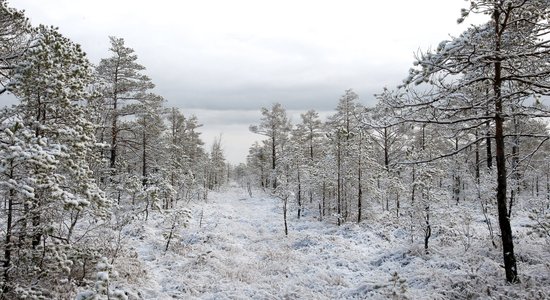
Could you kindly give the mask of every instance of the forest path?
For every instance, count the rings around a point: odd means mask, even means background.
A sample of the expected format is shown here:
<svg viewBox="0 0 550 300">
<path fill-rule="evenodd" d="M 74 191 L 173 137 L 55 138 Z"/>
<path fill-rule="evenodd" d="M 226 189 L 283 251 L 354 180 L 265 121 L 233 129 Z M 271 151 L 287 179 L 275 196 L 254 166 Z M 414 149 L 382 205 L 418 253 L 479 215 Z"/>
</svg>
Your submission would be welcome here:
<svg viewBox="0 0 550 300">
<path fill-rule="evenodd" d="M 499 250 L 491 247 L 486 233 L 486 225 L 480 219 L 472 223 L 472 232 L 477 233 L 471 250 L 466 252 L 460 242 L 460 223 L 455 229 L 439 223 L 435 225 L 429 253 L 424 250 L 419 226 L 411 236 L 409 218 L 395 219 L 391 213 L 378 211 L 367 202 L 365 219 L 361 224 L 349 223 L 338 226 L 330 222 L 316 220 L 317 210 L 305 210 L 302 218 L 297 220 L 295 202 L 289 204 L 289 236 L 284 236 L 281 200 L 255 190 L 252 198 L 242 188 L 230 187 L 220 192 L 211 192 L 207 202 L 200 201 L 185 205 L 192 209 L 194 218 L 187 228 L 179 227 L 169 249 L 165 253 L 166 235 L 172 225 L 166 219 L 167 212 L 152 211 L 148 221 L 135 222 L 127 233 L 129 246 L 135 249 L 140 269 L 135 271 L 128 263 L 122 273 L 139 277 L 135 284 L 143 299 L 386 299 L 403 294 L 410 299 L 436 299 L 465 298 L 469 295 L 486 295 L 479 287 L 492 285 L 494 295 L 513 295 L 515 287 L 506 285 L 502 278 Z M 531 259 L 532 263 L 520 262 L 522 270 L 526 274 L 545 284 L 548 270 L 546 246 L 533 250 L 530 244 L 517 243 L 518 253 Z M 457 207 L 453 206 L 433 220 L 442 220 L 459 214 Z M 537 289 L 548 291 L 547 285 L 539 285 Z M 443 232 L 457 232 L 456 236 L 450 237 Z M 521 229 L 520 222 L 527 222 L 524 216 L 515 227 Z M 528 235 L 518 231 L 519 237 Z"/>
<path fill-rule="evenodd" d="M 166 254 L 162 254 L 164 242 L 159 237 L 162 233 L 157 229 L 168 225 L 158 222 L 148 235 L 157 240 L 157 246 L 141 246 L 140 255 L 146 263 L 151 282 L 143 295 L 147 299 L 311 299 L 364 298 L 370 291 L 387 285 L 392 269 L 399 268 L 398 262 L 380 266 L 386 259 L 381 252 L 382 248 L 388 248 L 388 241 L 370 230 L 361 230 L 357 224 L 347 224 L 340 227 L 316 220 L 314 211 L 297 221 L 294 209 L 289 210 L 289 236 L 284 236 L 281 200 L 257 191 L 252 198 L 243 189 L 232 187 L 222 192 L 210 194 L 208 202 L 193 206 L 194 218 L 190 226 L 179 233 L 180 239 Z"/>
</svg>

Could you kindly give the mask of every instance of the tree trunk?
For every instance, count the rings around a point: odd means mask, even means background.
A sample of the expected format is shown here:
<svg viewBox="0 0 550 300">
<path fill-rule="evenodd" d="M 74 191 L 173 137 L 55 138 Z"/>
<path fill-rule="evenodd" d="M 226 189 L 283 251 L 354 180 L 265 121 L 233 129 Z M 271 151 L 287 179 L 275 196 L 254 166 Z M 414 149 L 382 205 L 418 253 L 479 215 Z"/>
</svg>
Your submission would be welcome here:
<svg viewBox="0 0 550 300">
<path fill-rule="evenodd" d="M 337 152 L 337 225 L 340 226 L 341 224 L 341 212 L 342 214 L 341 207 L 341 192 L 342 188 L 341 179 L 341 155 L 340 138 L 338 135 Z"/>
<path fill-rule="evenodd" d="M 492 153 L 491 137 L 490 136 L 491 132 L 490 127 L 490 122 L 489 119 L 486 123 L 486 157 L 487 167 L 488 169 L 492 169 L 493 166 Z"/>
<path fill-rule="evenodd" d="M 13 213 L 13 198 L 15 195 L 15 191 L 11 188 L 9 192 L 9 197 L 7 205 L 6 235 L 5 240 L 4 258 L 3 267 L 3 279 L 2 294 L 8 292 L 10 281 L 9 272 L 11 265 L 12 244 L 11 239 L 12 239 Z M 10 176 L 11 179 L 13 176 L 13 161 L 11 161 Z"/>
<path fill-rule="evenodd" d="M 504 264 L 507 281 L 512 283 L 518 282 L 516 261 L 514 253 L 514 248 L 512 231 L 509 216 L 508 218 L 507 197 L 506 198 L 507 188 L 505 146 L 503 128 L 504 119 L 502 115 L 503 111 L 503 101 L 501 91 L 502 82 L 501 73 L 501 62 L 502 58 L 497 55 L 500 55 L 502 34 L 500 26 L 500 10 L 495 3 L 495 8 L 493 16 L 495 27 L 496 36 L 495 43 L 495 53 L 497 53 L 494 64 L 494 76 L 493 85 L 495 100 L 495 144 L 496 156 L 497 178 L 497 200 L 499 224 L 501 232 L 503 251 Z"/>
<path fill-rule="evenodd" d="M 426 205 L 425 210 L 426 214 L 425 216 L 425 220 L 426 226 L 424 230 L 425 235 L 424 238 L 424 244 L 425 252 L 428 253 L 429 243 L 429 239 L 431 236 L 431 226 L 429 218 L 430 216 L 430 210 L 429 205 Z"/>
<path fill-rule="evenodd" d="M 459 173 L 459 171 L 455 169 L 453 178 L 454 180 L 453 197 L 457 205 L 458 205 L 460 200 L 461 184 L 461 179 Z M 455 138 L 455 151 L 458 151 L 459 147 L 459 143 L 458 138 Z M 458 166 L 459 165 L 458 160 L 457 158 L 455 162 Z"/>
<path fill-rule="evenodd" d="M 475 147 L 475 175 L 476 183 L 479 184 L 480 174 L 480 159 L 479 142 L 476 142 Z M 478 138 L 478 131 L 476 128 L 475 133 L 475 137 L 477 141 Z"/>
<path fill-rule="evenodd" d="M 387 171 L 389 167 L 389 151 L 388 138 L 387 127 L 384 127 L 384 165 L 386 169 Z"/>
<path fill-rule="evenodd" d="M 173 236 L 173 233 L 176 227 L 176 221 L 174 221 L 171 227 L 171 229 L 168 236 L 167 241 L 164 252 L 167 252 L 169 248 L 169 246 Z M 201 217 L 201 221 L 202 223 L 202 219 Z M 201 216 L 202 218 L 202 215 Z"/>
<path fill-rule="evenodd" d="M 546 177 L 546 199 L 548 203 L 549 207 L 550 205 L 550 175 L 548 171 L 547 170 Z"/>
<path fill-rule="evenodd" d="M 322 194 L 322 216 L 325 216 L 326 214 L 326 183 L 327 182 L 323 181 Z M 548 192 L 548 195 L 550 195 L 550 192 Z"/>
<path fill-rule="evenodd" d="M 300 170 L 298 166 L 297 174 L 297 178 L 298 184 L 297 189 L 298 187 L 297 199 L 298 209 L 297 216 L 299 220 L 301 216 L 302 207 L 301 190 L 300 171 Z"/>
<path fill-rule="evenodd" d="M 118 121 L 117 102 L 116 95 L 113 100 L 113 116 L 111 132 L 111 142 L 110 159 L 110 163 L 111 173 L 115 173 L 117 154 L 117 149 Z"/>
<path fill-rule="evenodd" d="M 144 122 L 142 140 L 142 185 L 144 188 L 147 184 L 147 162 L 146 149 L 147 143 L 146 134 L 145 129 L 146 131 L 145 120 L 145 116 L 144 118 Z"/>
<path fill-rule="evenodd" d="M 519 135 L 519 129 L 520 131 L 518 119 L 514 116 L 513 120 L 514 128 L 514 134 L 512 146 L 512 176 L 511 176 L 513 184 L 511 188 L 516 190 L 516 200 L 519 199 L 520 191 L 520 187 L 521 175 L 519 171 L 519 142 L 520 144 Z M 511 214 L 511 210 L 508 213 L 509 217 Z M 538 195 L 538 184 L 537 186 L 537 197 Z M 510 201 L 510 208 L 512 205 L 512 201 Z M 511 110 L 514 111 L 514 109 Z"/>
<path fill-rule="evenodd" d="M 363 194 L 361 181 L 362 179 L 362 174 L 360 162 L 359 163 L 358 182 L 358 205 L 358 210 L 357 223 L 359 223 L 361 222 L 362 212 L 362 192 Z"/>
<path fill-rule="evenodd" d="M 396 215 L 399 220 L 400 212 L 400 195 L 398 190 L 396 193 Z"/>
<path fill-rule="evenodd" d="M 287 217 L 287 205 L 288 199 L 286 196 L 283 200 L 283 212 L 284 224 L 284 228 L 285 236 L 288 236 L 288 232 Z"/>
<path fill-rule="evenodd" d="M 272 185 L 273 189 L 276 189 L 277 185 L 276 166 L 276 142 L 275 131 L 273 132 L 272 141 L 272 175 L 271 175 L 273 180 Z"/>
<path fill-rule="evenodd" d="M 539 177 L 537 176 L 535 176 L 535 184 L 536 196 L 538 199 L 539 195 Z M 518 193 L 519 195 L 519 192 Z"/>
<path fill-rule="evenodd" d="M 412 168 L 412 183 L 411 200 L 411 205 L 414 204 L 415 200 L 415 195 L 416 185 L 415 180 L 416 182 L 416 176 L 415 165 L 413 165 Z"/>
<path fill-rule="evenodd" d="M 358 166 L 358 184 L 357 207 L 358 205 L 357 211 L 358 209 L 357 223 L 361 223 L 362 211 L 362 192 L 363 194 L 362 187 L 362 133 L 360 130 L 359 135 L 359 145 Z"/>
<path fill-rule="evenodd" d="M 31 210 L 33 230 L 32 228 L 32 248 L 35 249 L 39 246 L 42 238 L 42 233 L 40 229 L 39 228 L 41 223 L 40 206 L 37 199 L 35 199 Z"/>
</svg>

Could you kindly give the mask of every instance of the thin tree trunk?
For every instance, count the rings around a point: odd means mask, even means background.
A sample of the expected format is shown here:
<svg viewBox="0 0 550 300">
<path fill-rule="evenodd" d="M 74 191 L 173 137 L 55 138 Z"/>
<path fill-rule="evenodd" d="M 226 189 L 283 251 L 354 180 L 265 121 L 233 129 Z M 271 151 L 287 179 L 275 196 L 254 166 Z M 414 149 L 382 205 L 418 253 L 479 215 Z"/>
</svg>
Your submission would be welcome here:
<svg viewBox="0 0 550 300">
<path fill-rule="evenodd" d="M 358 182 L 358 204 L 358 212 L 357 223 L 359 223 L 361 222 L 362 212 L 362 192 L 363 194 L 361 181 L 362 179 L 361 162 L 359 162 Z"/>
<path fill-rule="evenodd" d="M 32 237 L 32 248 L 35 249 L 39 246 L 42 238 L 42 234 L 40 228 L 39 230 L 40 223 L 41 225 L 41 220 L 39 207 L 38 200 L 35 200 L 31 211 L 32 217 L 32 223 L 33 227 L 32 232 L 33 230 Z"/>
<path fill-rule="evenodd" d="M 167 252 L 169 248 L 170 243 L 173 236 L 173 233 L 175 229 L 176 225 L 176 221 L 174 221 L 171 227 L 168 238 L 167 237 L 167 242 L 165 247 L 165 251 L 163 252 Z M 202 218 L 202 215 L 201 216 Z M 202 222 L 202 219 L 201 220 Z"/>
<path fill-rule="evenodd" d="M 114 96 L 113 101 L 113 116 L 111 132 L 111 142 L 110 159 L 110 163 L 111 173 L 115 173 L 117 154 L 117 149 L 118 127 L 118 119 L 117 104 L 117 100 L 116 96 Z"/>
<path fill-rule="evenodd" d="M 496 56 L 494 64 L 494 77 L 493 84 L 495 100 L 495 136 L 497 179 L 497 200 L 499 224 L 501 232 L 503 251 L 504 264 L 507 281 L 513 283 L 518 281 L 516 260 L 514 253 L 514 248 L 512 230 L 508 213 L 506 193 L 507 193 L 507 184 L 505 148 L 503 128 L 504 119 L 503 118 L 503 101 L 501 91 L 502 82 L 501 73 L 502 68 L 501 63 L 502 58 Z M 502 32 L 500 26 L 500 16 L 501 12 L 496 3 L 493 18 L 495 26 L 496 37 L 495 42 L 495 53 L 500 54 L 501 47 Z"/>
<path fill-rule="evenodd" d="M 426 200 L 425 209 L 425 223 L 426 225 L 424 229 L 425 236 L 424 237 L 424 243 L 425 253 L 428 254 L 429 240 L 431 236 L 430 212 L 430 208 L 429 203 L 430 199 L 429 198 L 429 191 L 426 191 L 426 193 L 424 196 Z"/>
<path fill-rule="evenodd" d="M 5 240 L 4 258 L 3 267 L 3 279 L 2 294 L 8 293 L 10 282 L 9 272 L 11 265 L 12 243 L 11 238 L 12 240 L 13 212 L 13 198 L 15 195 L 15 191 L 11 188 L 9 192 L 9 197 L 7 205 L 6 235 Z M 13 178 L 13 160 L 10 163 L 10 178 Z"/>
<path fill-rule="evenodd" d="M 491 136 L 490 138 L 491 133 L 491 129 L 490 120 L 487 120 L 486 123 L 486 157 L 487 167 L 488 169 L 492 169 L 493 166 L 492 151 Z M 488 111 L 487 114 L 488 116 Z"/>
<path fill-rule="evenodd" d="M 537 175 L 535 178 L 536 197 L 538 198 L 539 196 L 539 178 Z"/>
<path fill-rule="evenodd" d="M 453 193 L 454 199 L 457 205 L 458 205 L 460 200 L 461 184 L 461 179 L 459 173 L 459 171 L 455 169 L 454 172 L 454 184 Z M 459 143 L 458 138 L 455 138 L 455 151 L 458 151 L 459 145 Z M 458 167 L 458 159 L 456 159 L 456 163 Z"/>
<path fill-rule="evenodd" d="M 288 236 L 288 232 L 287 217 L 287 203 L 288 198 L 286 196 L 283 200 L 283 212 L 284 224 L 284 228 L 285 236 Z"/>
<path fill-rule="evenodd" d="M 400 195 L 398 190 L 396 193 L 396 215 L 398 219 L 400 215 Z"/>
<path fill-rule="evenodd" d="M 298 187 L 297 199 L 298 209 L 297 216 L 299 220 L 301 216 L 301 214 L 302 206 L 301 191 L 300 170 L 298 165 L 297 175 Z"/>
<path fill-rule="evenodd" d="M 147 155 L 146 151 L 147 143 L 146 134 L 145 129 L 146 131 L 145 120 L 145 116 L 144 118 L 144 122 L 142 138 L 142 185 L 144 188 L 147 184 Z"/>
<path fill-rule="evenodd" d="M 425 252 L 428 253 L 429 244 L 429 240 L 431 236 L 431 227 L 429 219 L 430 213 L 429 209 L 429 205 L 428 204 L 425 208 L 426 213 L 425 220 L 426 226 L 424 230 L 425 235 L 424 238 L 424 244 Z"/>
<path fill-rule="evenodd" d="M 340 226 L 341 224 L 341 212 L 342 214 L 341 205 L 341 189 L 342 191 L 341 182 L 341 155 L 340 142 L 340 138 L 338 135 L 337 154 L 337 225 Z"/>
<path fill-rule="evenodd" d="M 388 138 L 387 127 L 384 127 L 384 165 L 386 170 L 388 170 L 389 166 L 389 151 Z"/>
<path fill-rule="evenodd" d="M 475 148 L 475 175 L 476 181 L 479 185 L 480 173 L 480 158 L 479 143 L 476 143 Z M 475 137 L 477 141 L 478 138 L 478 131 L 476 128 L 475 133 Z"/>
<path fill-rule="evenodd" d="M 272 141 L 272 175 L 271 175 L 273 180 L 272 185 L 273 189 L 276 189 L 277 185 L 276 166 L 276 142 L 275 131 L 273 132 Z"/>
<path fill-rule="evenodd" d="M 322 216 L 325 216 L 326 214 L 326 183 L 327 182 L 323 181 L 322 194 Z M 548 195 L 550 195 L 550 192 L 548 192 Z M 550 186 L 550 183 L 547 185 Z"/>
<path fill-rule="evenodd" d="M 550 206 L 550 175 L 548 171 L 547 170 L 546 177 L 546 199 L 548 204 L 546 205 Z"/>
<path fill-rule="evenodd" d="M 415 180 L 416 174 L 415 167 L 413 164 L 412 171 L 412 183 L 411 200 L 411 205 L 414 204 L 415 200 L 415 197 L 416 183 L 415 184 L 416 178 Z"/>
</svg>

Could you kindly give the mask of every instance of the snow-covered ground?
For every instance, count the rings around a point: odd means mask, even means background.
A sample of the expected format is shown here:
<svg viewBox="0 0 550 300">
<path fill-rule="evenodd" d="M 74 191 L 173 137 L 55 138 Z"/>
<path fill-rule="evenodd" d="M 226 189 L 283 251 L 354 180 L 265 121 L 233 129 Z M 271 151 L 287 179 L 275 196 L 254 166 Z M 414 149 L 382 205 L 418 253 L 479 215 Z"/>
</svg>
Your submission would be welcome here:
<svg viewBox="0 0 550 300">
<path fill-rule="evenodd" d="M 493 248 L 485 236 L 486 226 L 474 219 L 471 226 L 470 248 L 466 247 L 465 239 L 447 226 L 435 224 L 429 255 L 424 252 L 422 237 L 417 235 L 411 243 L 411 234 L 388 214 L 367 213 L 367 220 L 358 225 L 350 223 L 340 226 L 316 220 L 316 211 L 307 211 L 304 217 L 297 221 L 294 208 L 289 211 L 289 236 L 283 233 L 282 202 L 258 191 L 250 198 L 244 190 L 234 187 L 219 193 L 211 193 L 207 203 L 191 204 L 194 217 L 188 228 L 177 228 L 178 236 L 165 253 L 166 235 L 171 226 L 162 214 L 154 212 L 149 220 L 126 230 L 128 245 L 135 250 L 136 259 L 143 265 L 132 272 L 142 272 L 132 283 L 132 289 L 138 291 L 144 299 L 414 299 L 449 299 L 522 298 L 541 299 L 550 297 L 550 250 L 547 244 L 531 238 L 520 230 L 525 219 L 519 218 L 516 244 L 519 269 L 522 276 L 522 284 L 510 285 L 505 283 L 500 250 Z"/>
</svg>

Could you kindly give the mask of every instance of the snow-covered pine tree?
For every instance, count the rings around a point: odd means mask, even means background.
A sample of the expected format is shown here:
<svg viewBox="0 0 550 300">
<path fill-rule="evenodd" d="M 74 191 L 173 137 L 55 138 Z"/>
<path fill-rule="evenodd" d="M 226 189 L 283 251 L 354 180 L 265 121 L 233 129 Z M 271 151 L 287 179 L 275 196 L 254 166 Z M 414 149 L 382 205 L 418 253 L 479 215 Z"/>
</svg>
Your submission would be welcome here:
<svg viewBox="0 0 550 300">
<path fill-rule="evenodd" d="M 496 200 L 506 278 L 508 282 L 518 282 L 518 275 L 512 230 L 510 223 L 508 189 L 508 174 L 506 144 L 509 136 L 513 136 L 513 130 L 506 129 L 506 125 L 516 118 L 533 118 L 548 117 L 550 113 L 546 110 L 530 105 L 529 98 L 550 94 L 550 66 L 548 62 L 550 51 L 548 36 L 550 25 L 547 21 L 550 6 L 547 0 L 524 1 L 520 0 L 506 0 L 490 1 L 479 0 L 471 2 L 470 8 L 463 10 L 459 23 L 471 13 L 489 15 L 491 19 L 488 23 L 471 27 L 460 36 L 441 43 L 435 51 L 421 54 L 405 82 L 412 92 L 412 83 L 430 85 L 429 89 L 418 89 L 408 97 L 395 102 L 390 106 L 401 109 L 401 118 L 410 122 L 435 124 L 449 128 L 457 132 L 466 129 L 480 129 L 489 124 L 488 137 L 494 132 L 496 166 L 497 176 L 496 180 L 497 188 Z M 477 84 L 483 84 L 486 88 L 482 97 L 468 97 L 466 91 Z M 451 154 L 466 149 L 478 140 L 453 150 Z M 547 134 L 543 136 L 531 135 L 532 138 L 545 142 L 548 138 Z"/>
<path fill-rule="evenodd" d="M 256 182 L 262 189 L 267 187 L 270 167 L 268 157 L 269 150 L 265 141 L 261 146 L 259 142 L 255 142 L 255 143 L 251 145 L 249 149 L 249 153 L 247 156 L 247 163 L 248 171 L 253 179 L 253 182 Z"/>
<path fill-rule="evenodd" d="M 88 113 L 84 104 L 87 97 L 86 88 L 91 82 L 91 68 L 80 46 L 59 34 L 55 28 L 40 26 L 36 30 L 32 46 L 24 55 L 8 88 L 21 102 L 11 110 L 4 136 L 13 147 L 7 147 L 1 163 L 9 166 L 8 176 L 17 176 L 7 181 L 9 194 L 13 205 L 17 205 L 17 223 L 13 223 L 9 231 L 17 236 L 17 241 L 3 245 L 7 249 L 17 248 L 17 257 L 12 257 L 4 278 L 12 279 L 3 283 L 8 293 L 17 293 L 21 296 L 31 293 L 40 293 L 55 298 L 66 289 L 70 289 L 72 285 L 61 285 L 70 279 L 70 267 L 74 264 L 73 257 L 77 257 L 80 250 L 89 246 L 72 243 L 74 230 L 84 216 L 102 217 L 107 215 L 110 203 L 94 180 L 88 164 L 88 154 L 95 145 L 94 126 L 87 118 Z M 40 278 L 38 285 L 35 278 Z"/>
<path fill-rule="evenodd" d="M 197 180 L 197 175 L 202 172 L 199 161 L 202 156 L 204 151 L 202 148 L 203 142 L 200 138 L 200 134 L 196 129 L 201 126 L 195 116 L 186 118 L 180 110 L 176 108 L 171 108 L 167 115 L 168 123 L 167 130 L 164 137 L 167 150 L 166 159 L 163 167 L 166 171 L 171 186 L 175 189 L 176 193 L 175 198 L 164 204 L 166 208 L 172 207 L 174 203 L 177 199 L 189 199 L 195 193 L 201 185 Z"/>
<path fill-rule="evenodd" d="M 362 110 L 362 106 L 359 102 L 359 97 L 352 89 L 348 89 L 340 98 L 334 115 L 330 116 L 327 125 L 328 134 L 333 146 L 334 155 L 336 158 L 337 176 L 336 187 L 337 185 L 336 196 L 337 220 L 337 224 L 340 225 L 348 219 L 350 211 L 351 199 L 354 189 L 359 188 L 355 181 L 357 177 L 353 174 L 354 171 L 352 155 L 352 146 L 355 140 L 359 135 L 360 126 L 359 121 L 361 117 Z"/>
<path fill-rule="evenodd" d="M 172 197 L 173 191 L 163 165 L 167 155 L 165 139 L 163 139 L 163 133 L 166 128 L 164 122 L 163 116 L 164 110 L 162 105 L 165 100 L 161 97 L 152 93 L 148 93 L 139 104 L 135 104 L 136 119 L 129 122 L 129 130 L 136 139 L 127 138 L 130 142 L 127 147 L 133 150 L 128 152 L 126 156 L 130 166 L 140 166 L 134 170 L 136 175 L 140 173 L 141 184 L 143 191 L 142 195 L 145 201 L 145 206 L 146 220 L 150 208 L 157 208 L 161 206 L 161 202 L 165 203 Z M 128 171 L 133 170 L 128 167 Z"/>
<path fill-rule="evenodd" d="M 24 53 L 28 48 L 31 38 L 30 34 L 32 30 L 28 21 L 22 12 L 7 6 L 7 0 L 0 0 L 0 95 L 7 91 L 6 85 L 12 76 L 16 65 L 21 60 Z"/>
<path fill-rule="evenodd" d="M 288 135 L 290 131 L 290 124 L 285 108 L 279 103 L 274 103 L 270 109 L 263 107 L 261 110 L 262 116 L 260 124 L 250 126 L 250 130 L 251 132 L 267 136 L 270 147 L 271 163 L 271 173 L 269 177 L 270 184 L 274 190 L 277 186 L 277 176 L 276 172 L 277 168 L 277 159 L 281 155 L 285 141 L 288 139 Z"/>
<path fill-rule="evenodd" d="M 209 189 L 214 190 L 219 190 L 222 184 L 226 182 L 227 172 L 227 164 L 226 164 L 222 146 L 221 134 L 219 137 L 215 138 L 211 148 L 210 155 L 210 163 L 208 181 L 208 185 Z"/>
<path fill-rule="evenodd" d="M 123 38 L 110 37 L 111 49 L 112 56 L 101 60 L 97 68 L 97 74 L 103 81 L 104 85 L 101 90 L 103 97 L 102 103 L 104 113 L 108 116 L 104 119 L 107 124 L 102 124 L 109 129 L 108 134 L 99 142 L 105 142 L 110 145 L 109 154 L 107 155 L 112 175 L 116 175 L 120 170 L 118 164 L 120 148 L 127 146 L 127 141 L 121 139 L 121 135 L 128 129 L 125 125 L 124 121 L 124 117 L 135 115 L 139 104 L 146 102 L 149 98 L 148 91 L 154 87 L 154 85 L 149 77 L 141 73 L 146 68 L 137 62 L 138 58 L 134 50 L 126 46 Z"/>
<path fill-rule="evenodd" d="M 318 113 L 314 110 L 309 110 L 305 113 L 301 114 L 301 123 L 298 123 L 292 133 L 292 138 L 293 142 L 298 144 L 298 151 L 301 153 L 302 157 L 299 162 L 299 168 L 302 175 L 300 179 L 302 183 L 299 190 L 298 196 L 301 204 L 303 198 L 308 198 L 311 204 L 313 201 L 317 179 L 315 175 L 318 173 L 316 167 L 319 160 L 324 154 L 322 145 L 323 137 L 323 125 Z M 319 200 L 317 204 L 319 209 L 320 215 L 322 215 L 322 204 Z M 303 193 L 304 197 L 300 194 Z"/>
</svg>

